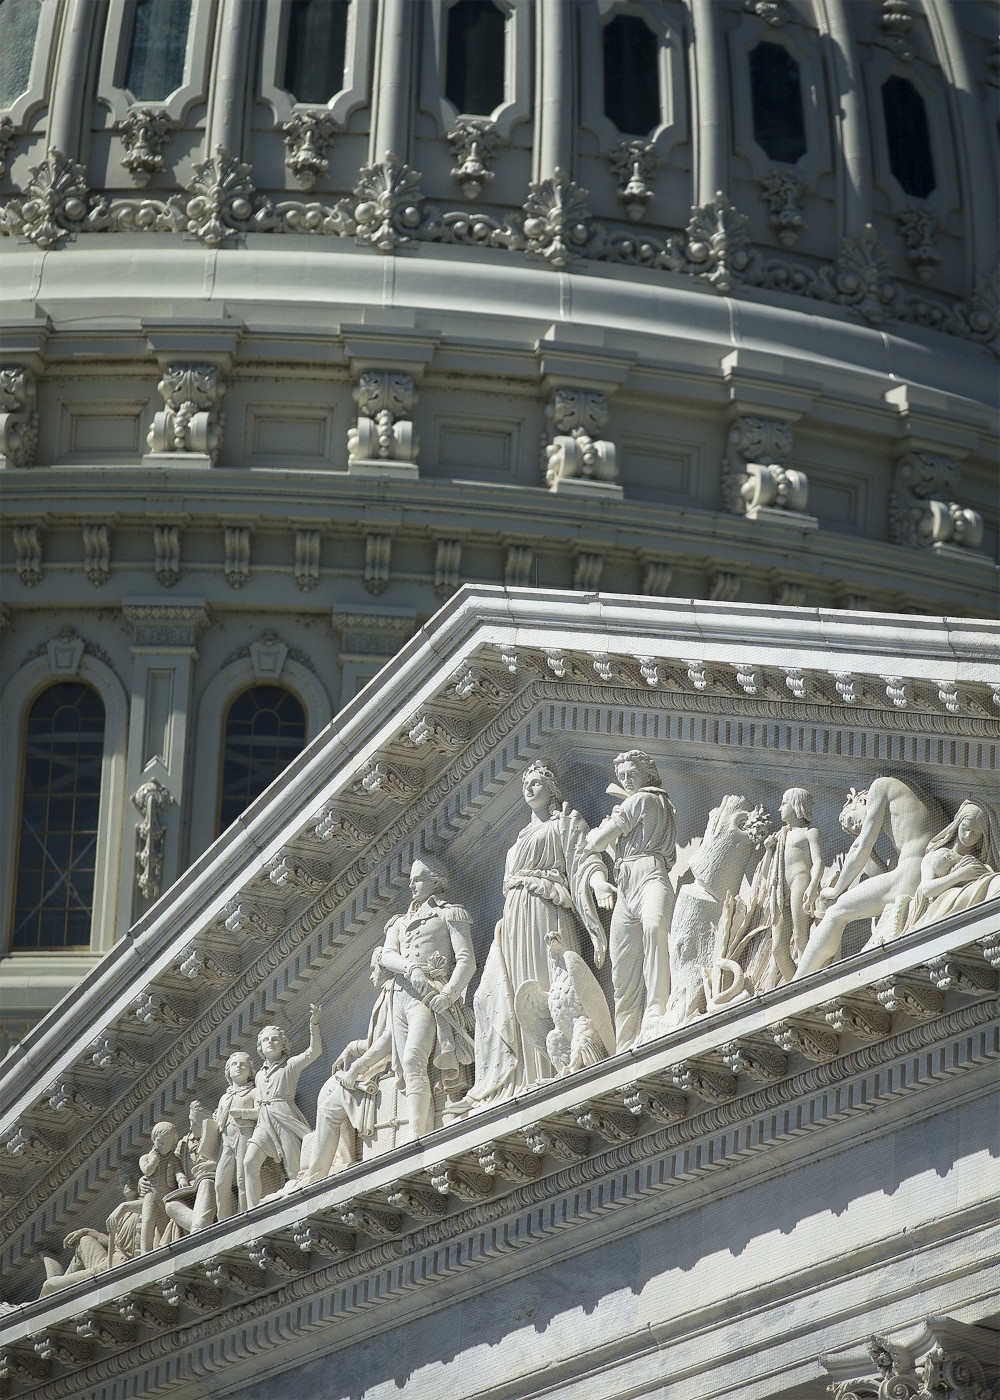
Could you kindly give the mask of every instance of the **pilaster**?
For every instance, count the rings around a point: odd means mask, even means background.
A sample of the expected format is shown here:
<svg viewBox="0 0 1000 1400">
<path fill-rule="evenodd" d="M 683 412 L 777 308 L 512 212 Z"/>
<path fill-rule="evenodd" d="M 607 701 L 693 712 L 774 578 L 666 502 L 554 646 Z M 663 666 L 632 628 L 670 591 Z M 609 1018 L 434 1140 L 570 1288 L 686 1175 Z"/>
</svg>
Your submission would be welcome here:
<svg viewBox="0 0 1000 1400">
<path fill-rule="evenodd" d="M 160 599 L 133 598 L 123 601 L 122 613 L 132 639 L 133 668 L 130 684 L 131 697 L 126 762 L 126 792 L 135 812 L 128 811 L 123 836 L 122 860 L 125 869 L 134 868 L 132 907 L 134 917 L 174 881 L 186 863 L 183 850 L 188 814 L 185 808 L 188 749 L 197 634 L 210 618 L 204 599 L 183 597 L 164 604 Z M 205 792 L 215 790 L 210 779 Z"/>
</svg>

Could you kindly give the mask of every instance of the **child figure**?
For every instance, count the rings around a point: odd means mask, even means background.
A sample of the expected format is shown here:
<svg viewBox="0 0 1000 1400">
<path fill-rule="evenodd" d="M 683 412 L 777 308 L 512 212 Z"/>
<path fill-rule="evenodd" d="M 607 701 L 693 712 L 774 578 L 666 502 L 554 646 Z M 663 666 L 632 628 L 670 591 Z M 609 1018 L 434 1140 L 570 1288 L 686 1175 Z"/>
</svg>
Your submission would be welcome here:
<svg viewBox="0 0 1000 1400">
<path fill-rule="evenodd" d="M 772 935 L 772 957 L 783 981 L 790 981 L 807 942 L 823 869 L 823 860 L 818 829 L 811 825 L 813 796 L 805 788 L 789 788 L 783 795 L 778 811 L 783 827 L 767 840 L 766 846 L 772 848 L 768 885 L 768 902 Z"/>
<path fill-rule="evenodd" d="M 140 1253 L 144 1254 L 155 1248 L 170 1223 L 164 1204 L 164 1197 L 178 1186 L 179 1162 L 175 1152 L 179 1139 L 178 1129 L 169 1121 L 159 1121 L 153 1127 L 151 1133 L 152 1149 L 140 1157 L 139 1166 L 142 1173 L 138 1184 L 141 1201 Z"/>
<path fill-rule="evenodd" d="M 221 1097 L 214 1116 L 221 1135 L 221 1144 L 215 1175 L 216 1218 L 221 1221 L 230 1217 L 236 1208 L 243 1212 L 247 1207 L 244 1166 L 247 1148 L 257 1122 L 258 1114 L 253 1066 L 250 1055 L 244 1051 L 235 1051 L 227 1060 L 225 1071 L 228 1087 Z"/>
<path fill-rule="evenodd" d="M 319 1007 L 310 1005 L 310 1041 L 307 1049 L 296 1056 L 290 1056 L 290 1046 L 284 1031 L 278 1026 L 268 1025 L 258 1035 L 258 1051 L 265 1063 L 255 1076 L 258 1119 L 247 1146 L 244 1161 L 247 1208 L 252 1209 L 260 1201 L 262 1192 L 261 1171 L 264 1160 L 270 1158 L 283 1166 L 287 1179 L 293 1180 L 299 1172 L 302 1140 L 310 1130 L 309 1124 L 294 1102 L 298 1081 L 302 1071 L 321 1054 L 322 1048 L 318 1025 Z"/>
</svg>

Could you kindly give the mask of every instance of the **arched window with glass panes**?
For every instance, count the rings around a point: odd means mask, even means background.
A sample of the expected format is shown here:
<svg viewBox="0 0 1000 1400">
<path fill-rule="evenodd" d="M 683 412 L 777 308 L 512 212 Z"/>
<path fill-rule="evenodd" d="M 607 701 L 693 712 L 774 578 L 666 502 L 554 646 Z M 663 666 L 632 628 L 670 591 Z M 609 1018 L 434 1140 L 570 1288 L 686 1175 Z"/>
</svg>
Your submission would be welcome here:
<svg viewBox="0 0 1000 1400">
<path fill-rule="evenodd" d="M 27 717 L 21 785 L 13 921 L 10 945 L 13 950 L 86 948 L 90 944 L 97 857 L 98 828 L 105 732 L 105 706 L 94 688 L 80 681 L 65 681 L 49 686 L 34 700 Z"/>
<path fill-rule="evenodd" d="M 135 0 L 135 5 L 123 86 L 138 100 L 162 101 L 183 84 L 185 77 L 187 46 L 191 17 L 191 0 Z"/>
<path fill-rule="evenodd" d="M 890 167 L 893 175 L 906 195 L 921 199 L 927 198 L 937 186 L 929 127 L 924 99 L 911 81 L 893 74 L 882 84 L 881 93 Z"/>
<path fill-rule="evenodd" d="M 351 0 L 290 0 L 285 50 L 283 85 L 299 104 L 325 104 L 344 87 L 348 17 Z"/>
<path fill-rule="evenodd" d="M 503 103 L 505 92 L 505 27 L 508 16 L 491 0 L 459 0 L 447 10 L 445 95 L 460 114 L 487 116 Z"/>
<path fill-rule="evenodd" d="M 252 801 L 261 794 L 303 748 L 306 736 L 306 717 L 304 708 L 298 697 L 284 687 L 264 684 L 249 687 L 234 698 L 225 714 L 218 828 L 220 832 L 232 824 Z"/>
<path fill-rule="evenodd" d="M 605 26 L 602 34 L 604 113 L 623 135 L 639 137 L 649 135 L 661 122 L 661 108 L 659 78 L 659 45 L 656 36 L 639 16 L 619 13 Z"/>
</svg>

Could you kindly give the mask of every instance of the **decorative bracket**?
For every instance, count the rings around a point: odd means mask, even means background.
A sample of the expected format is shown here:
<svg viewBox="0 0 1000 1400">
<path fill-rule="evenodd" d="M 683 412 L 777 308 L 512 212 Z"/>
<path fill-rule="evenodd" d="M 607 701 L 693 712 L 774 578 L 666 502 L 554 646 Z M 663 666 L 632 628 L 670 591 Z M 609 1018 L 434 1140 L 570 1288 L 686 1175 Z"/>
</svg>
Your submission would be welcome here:
<svg viewBox="0 0 1000 1400">
<path fill-rule="evenodd" d="M 154 901 L 160 894 L 163 862 L 163 849 L 166 831 L 160 814 L 175 801 L 172 795 L 156 778 L 150 778 L 139 786 L 131 799 L 142 818 L 136 829 L 137 839 L 136 862 L 137 866 L 136 883 L 140 894 L 148 901 Z"/>
</svg>

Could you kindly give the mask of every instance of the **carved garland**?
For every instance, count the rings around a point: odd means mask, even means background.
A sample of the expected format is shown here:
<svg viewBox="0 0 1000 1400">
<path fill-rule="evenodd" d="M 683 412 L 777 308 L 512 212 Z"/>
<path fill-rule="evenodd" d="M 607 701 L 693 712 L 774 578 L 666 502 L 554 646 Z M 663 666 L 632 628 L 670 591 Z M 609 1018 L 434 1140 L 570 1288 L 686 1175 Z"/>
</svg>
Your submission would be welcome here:
<svg viewBox="0 0 1000 1400">
<path fill-rule="evenodd" d="M 844 241 L 836 263 L 812 266 L 767 257 L 750 245 L 745 218 L 720 191 L 712 201 L 692 208 L 685 233 L 661 238 L 619 230 L 608 232 L 590 215 L 586 191 L 561 170 L 531 186 L 520 213 L 503 222 L 489 216 L 458 211 L 438 212 L 422 193 L 419 173 L 388 152 L 380 163 L 362 168 L 353 193 L 332 205 L 298 200 L 274 200 L 257 192 L 250 167 L 220 149 L 198 167 L 183 192 L 161 199 L 117 198 L 89 191 L 83 169 L 54 148 L 33 168 L 27 188 L 0 208 L 0 232 L 29 239 L 44 249 L 58 247 L 70 234 L 111 231 L 187 233 L 215 248 L 253 231 L 353 237 L 388 254 L 417 240 L 526 251 L 559 270 L 581 257 L 688 274 L 728 296 L 746 285 L 788 292 L 842 306 L 873 326 L 897 319 L 991 346 L 996 344 L 1000 322 L 1000 272 L 979 279 L 966 303 L 905 293 L 893 280 L 887 254 L 871 225 Z M 772 210 L 773 227 L 781 241 L 791 244 L 801 230 L 800 188 L 768 178 L 762 192 Z M 334 134 L 317 128 L 310 147 L 306 127 L 286 132 L 292 174 L 307 183 L 326 163 L 320 149 Z M 632 171 L 620 193 L 630 219 L 641 216 L 649 195 L 650 154 L 631 148 L 615 161 Z M 931 228 L 923 218 L 906 216 L 903 229 L 915 274 L 925 279 L 936 267 Z M 456 180 L 479 193 L 490 175 L 480 143 L 473 167 L 456 166 Z"/>
</svg>

